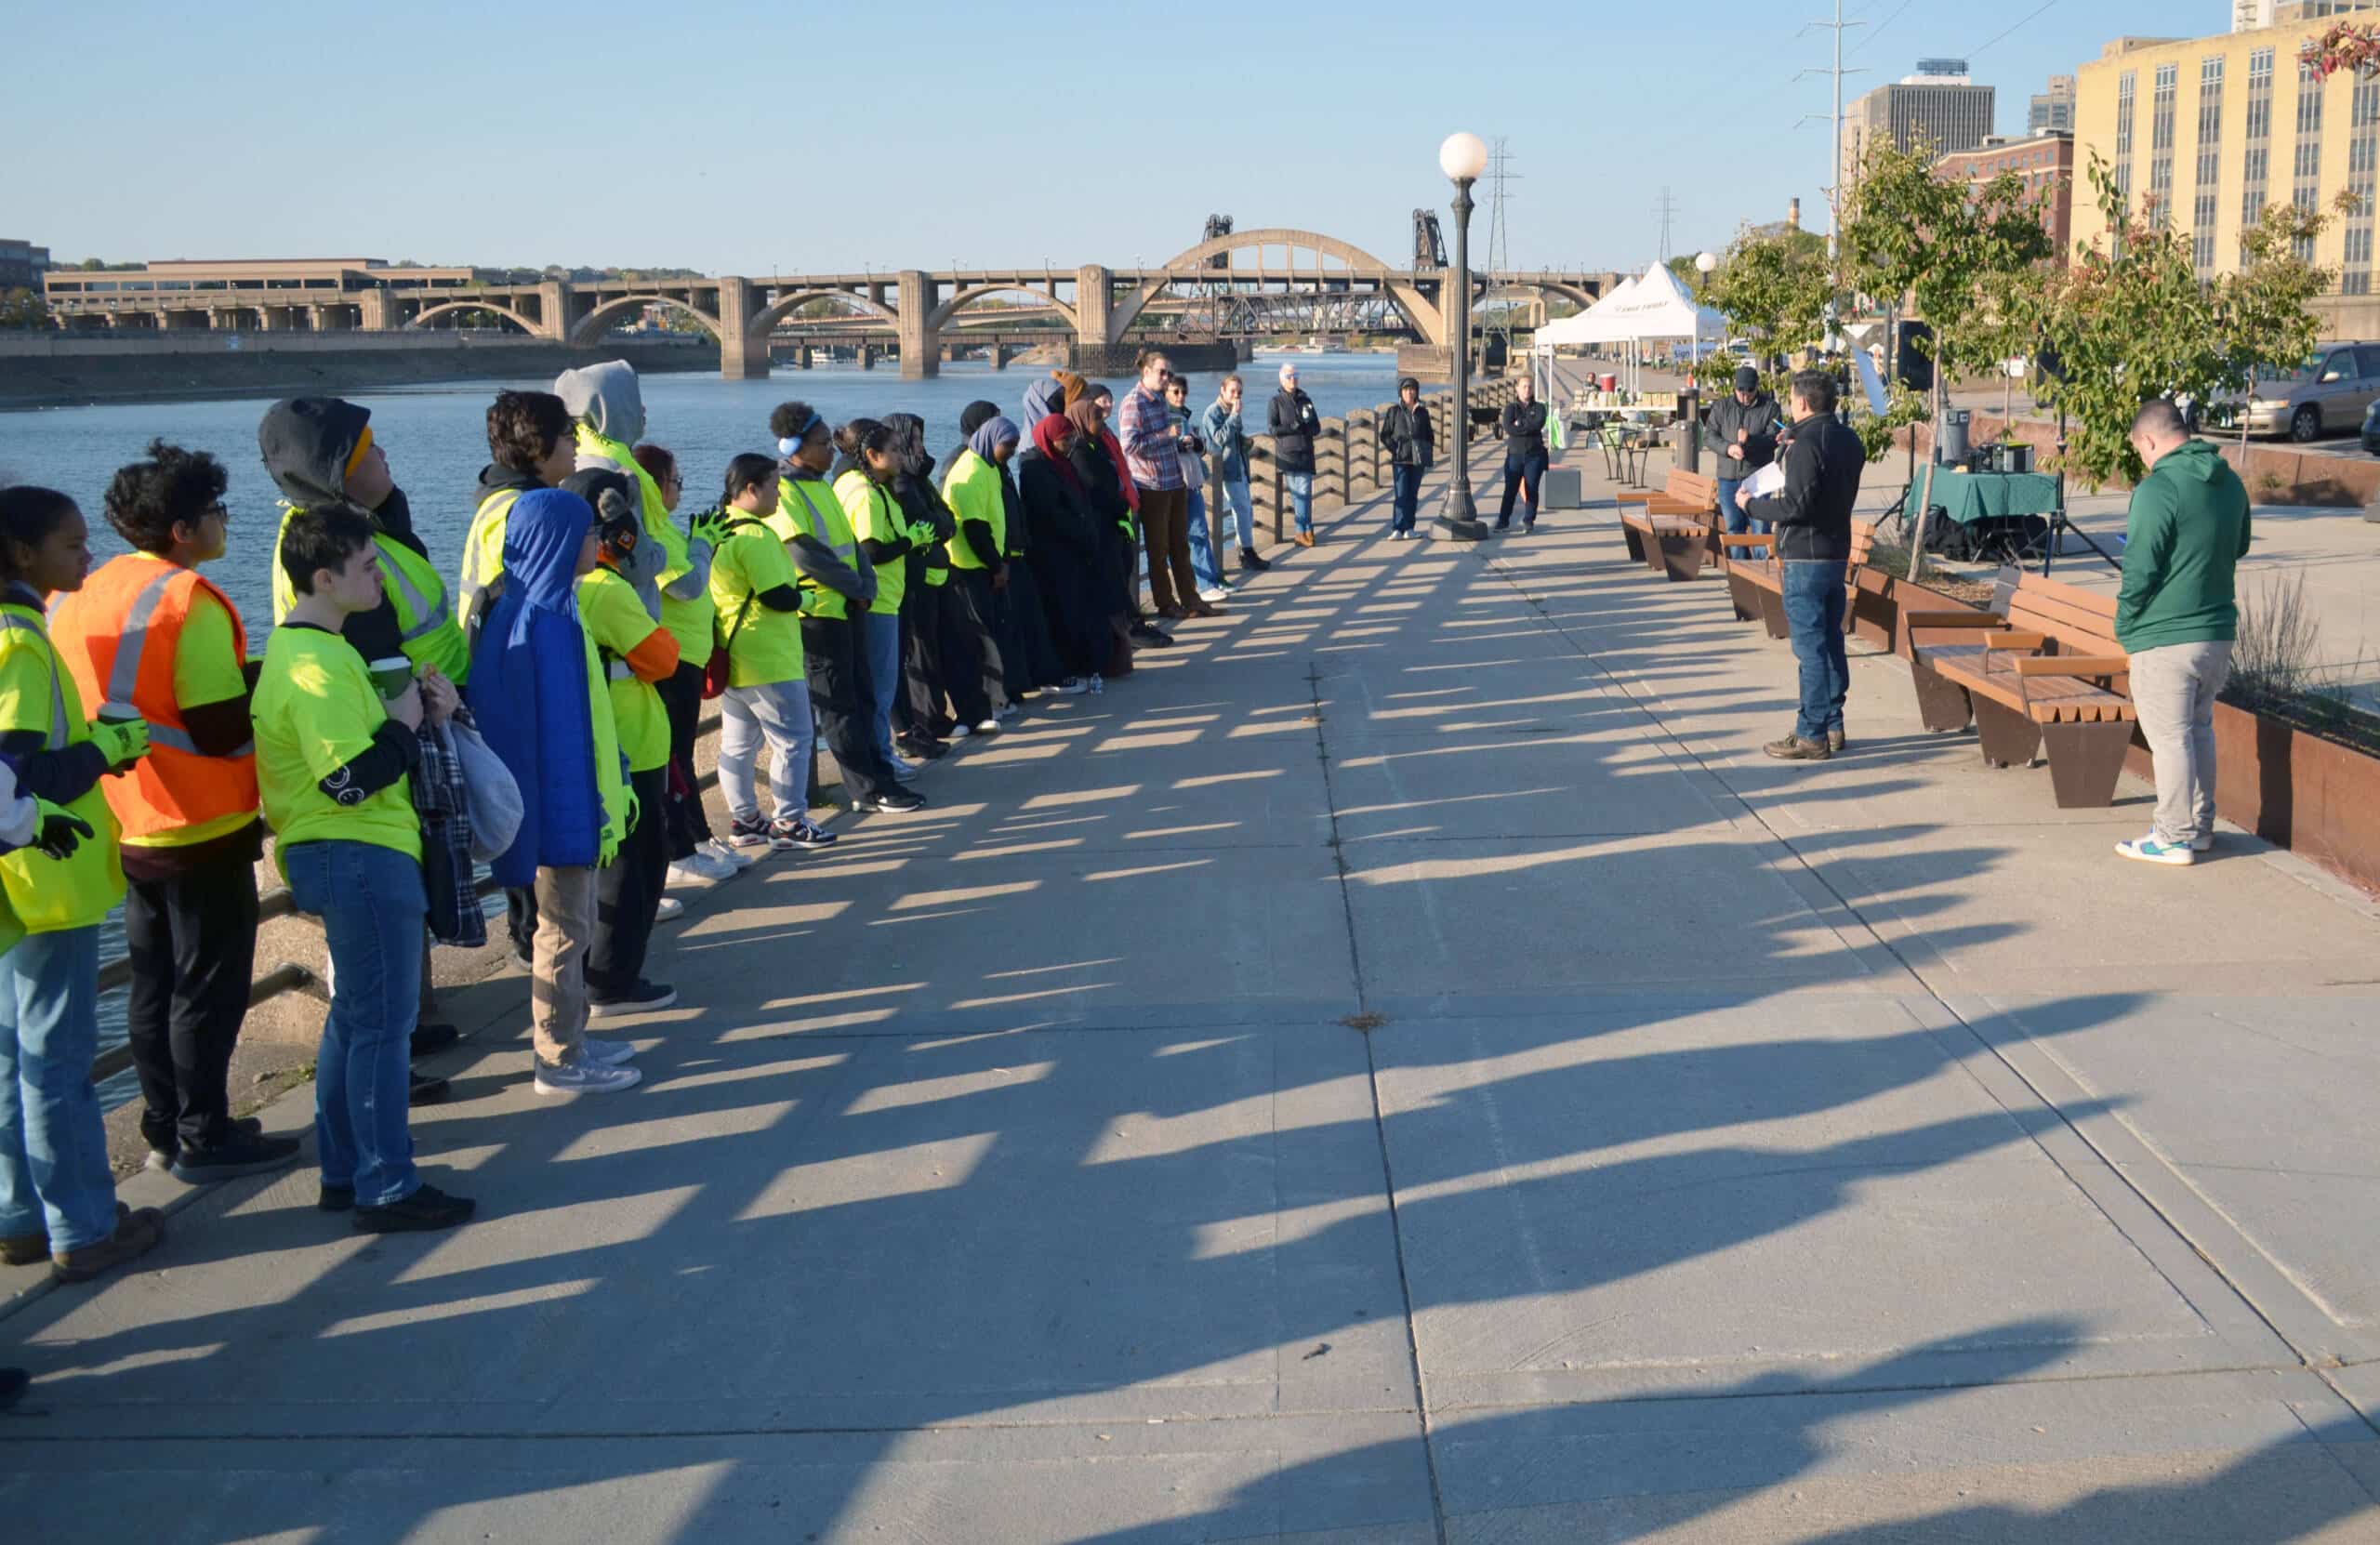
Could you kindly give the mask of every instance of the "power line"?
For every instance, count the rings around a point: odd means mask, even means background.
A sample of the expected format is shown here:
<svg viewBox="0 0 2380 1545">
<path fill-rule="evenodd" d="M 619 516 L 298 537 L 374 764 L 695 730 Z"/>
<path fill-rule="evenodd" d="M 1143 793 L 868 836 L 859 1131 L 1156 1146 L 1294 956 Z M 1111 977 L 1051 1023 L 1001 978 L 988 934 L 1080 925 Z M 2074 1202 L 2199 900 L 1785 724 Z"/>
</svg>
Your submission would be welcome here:
<svg viewBox="0 0 2380 1545">
<path fill-rule="evenodd" d="M 2017 22 L 1978 47 L 1970 49 L 1965 57 L 1970 60 L 1984 51 L 2018 31 L 2056 4 L 2058 0 L 2045 0 L 2043 4 Z"/>
<path fill-rule="evenodd" d="M 1876 35 L 1888 27 L 1908 8 L 1912 0 L 1901 0 L 1901 4 L 1881 21 L 1874 23 L 1872 30 L 1849 51 L 1855 54 L 1873 41 Z"/>
</svg>

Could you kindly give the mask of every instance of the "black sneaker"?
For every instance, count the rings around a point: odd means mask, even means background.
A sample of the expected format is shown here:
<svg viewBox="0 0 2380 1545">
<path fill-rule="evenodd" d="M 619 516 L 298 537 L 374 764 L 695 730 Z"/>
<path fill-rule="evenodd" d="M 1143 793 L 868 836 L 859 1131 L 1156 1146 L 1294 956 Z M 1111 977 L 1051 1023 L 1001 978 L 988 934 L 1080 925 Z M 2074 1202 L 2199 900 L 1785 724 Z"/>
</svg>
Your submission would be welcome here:
<svg viewBox="0 0 2380 1545">
<path fill-rule="evenodd" d="M 891 813 L 912 813 L 926 807 L 927 801 L 923 797 L 905 789 L 894 788 L 860 801 L 858 806 L 864 810 Z"/>
<path fill-rule="evenodd" d="M 939 759 L 947 754 L 950 748 L 946 742 L 923 737 L 910 736 L 896 739 L 895 747 L 904 757 L 927 760 Z"/>
<path fill-rule="evenodd" d="M 171 1169 L 175 1176 L 188 1184 L 205 1184 L 283 1168 L 295 1161 L 301 1144 L 297 1138 L 232 1135 L 220 1142 L 205 1145 L 182 1145 Z"/>
<path fill-rule="evenodd" d="M 674 987 L 640 978 L 634 986 L 625 993 L 590 998 L 588 1012 L 590 1019 L 603 1019 L 662 1010 L 676 1005 L 679 996 Z"/>
<path fill-rule="evenodd" d="M 451 1023 L 433 1022 L 418 1023 L 410 1034 L 409 1055 L 413 1058 L 420 1058 L 452 1047 L 462 1037 L 459 1028 Z"/>
<path fill-rule="evenodd" d="M 839 834 L 830 832 L 803 817 L 796 820 L 773 822 L 770 828 L 773 843 L 787 844 L 802 848 L 820 849 L 831 846 L 838 840 Z"/>
<path fill-rule="evenodd" d="M 1243 548 L 1238 550 L 1238 564 L 1240 568 L 1253 572 L 1268 571 L 1272 565 L 1251 548 Z"/>
<path fill-rule="evenodd" d="M 443 1103 L 452 1090 L 448 1078 L 414 1073 L 411 1076 L 408 1097 L 408 1105 L 416 1106 Z"/>
<path fill-rule="evenodd" d="M 357 1232 L 386 1233 L 440 1230 L 454 1227 L 469 1221 L 475 1213 L 475 1200 L 451 1195 L 425 1182 L 408 1196 L 388 1206 L 356 1208 L 352 1228 Z"/>
<path fill-rule="evenodd" d="M 0 1409 L 7 1409 L 17 1402 L 29 1385 L 31 1377 L 27 1369 L 15 1367 L 0 1368 Z"/>
<path fill-rule="evenodd" d="M 320 1186 L 317 1204 L 318 1210 L 335 1213 L 353 1211 L 355 1206 L 355 1196 L 352 1185 L 337 1186 L 324 1183 Z"/>
</svg>

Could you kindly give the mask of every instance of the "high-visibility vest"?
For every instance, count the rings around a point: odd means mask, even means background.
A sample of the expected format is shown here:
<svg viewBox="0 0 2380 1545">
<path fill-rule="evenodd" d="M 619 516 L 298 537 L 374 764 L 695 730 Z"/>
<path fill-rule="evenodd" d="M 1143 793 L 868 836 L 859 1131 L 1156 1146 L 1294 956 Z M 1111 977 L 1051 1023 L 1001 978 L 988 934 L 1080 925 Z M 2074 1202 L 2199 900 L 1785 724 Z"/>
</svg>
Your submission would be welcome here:
<svg viewBox="0 0 2380 1545">
<path fill-rule="evenodd" d="M 1006 502 L 998 484 L 1006 480 L 1001 469 L 969 448 L 956 457 L 943 485 L 944 497 L 960 524 L 947 545 L 950 563 L 954 569 L 980 570 L 1002 560 L 1006 544 Z M 989 528 L 995 550 L 987 556 L 974 553 L 964 526 L 971 521 L 980 521 Z"/>
<path fill-rule="evenodd" d="M 671 595 L 668 588 L 691 569 L 688 537 L 670 519 L 658 486 L 634 456 L 631 447 L 602 435 L 583 421 L 576 429 L 576 444 L 582 453 L 605 459 L 638 486 L 641 495 L 643 535 L 660 547 L 665 560 L 657 581 L 662 589 L 660 624 L 679 641 L 681 660 L 699 663 L 710 657 L 717 614 L 707 588 L 692 600 Z"/>
<path fill-rule="evenodd" d="M 125 555 L 92 573 L 80 591 L 60 596 L 49 622 L 53 651 L 65 664 L 84 702 L 135 710 L 149 725 L 151 750 L 124 776 L 101 780 L 108 802 L 127 837 L 145 838 L 258 810 L 259 799 L 252 740 L 226 756 L 203 755 L 190 736 L 175 692 L 175 670 L 181 631 L 193 602 L 202 591 L 218 601 L 231 616 L 235 655 L 245 659 L 245 635 L 238 611 L 218 588 L 193 569 Z"/>
<path fill-rule="evenodd" d="M 453 612 L 445 585 L 427 558 L 391 536 L 375 532 L 377 565 L 388 595 L 395 610 L 403 653 L 418 666 L 435 667 L 458 685 L 468 680 L 469 666 L 469 645 Z M 295 602 L 295 588 L 280 561 L 280 535 L 277 532 L 271 564 L 275 623 L 283 621 Z M 298 506 L 285 508 L 280 530 L 284 532 L 289 519 L 301 511 Z"/>
<path fill-rule="evenodd" d="M 94 836 L 80 842 L 71 857 L 55 861 L 32 847 L 0 856 L 0 887 L 19 923 L 29 932 L 63 931 L 99 924 L 126 892 L 119 852 L 118 825 L 100 786 L 97 784 L 65 808 L 90 825 Z M 29 605 L 13 601 L 0 605 L 0 647 L 38 650 L 47 668 L 51 689 L 51 717 L 44 748 L 54 751 L 91 739 L 79 693 L 52 645 L 40 613 Z"/>
<path fill-rule="evenodd" d="M 478 507 L 465 538 L 459 581 L 459 620 L 468 636 L 485 603 L 485 593 L 503 574 L 503 548 L 510 510 L 522 492 L 517 489 L 500 489 L 489 495 Z"/>
<path fill-rule="evenodd" d="M 794 531 L 820 541 L 855 573 L 859 568 L 859 542 L 838 498 L 825 482 L 813 480 L 799 481 L 780 477 L 778 513 Z M 802 587 L 800 615 L 840 619 L 849 616 L 849 599 L 826 585 L 819 584 Z M 813 490 L 826 490 L 824 499 L 813 498 Z"/>
</svg>

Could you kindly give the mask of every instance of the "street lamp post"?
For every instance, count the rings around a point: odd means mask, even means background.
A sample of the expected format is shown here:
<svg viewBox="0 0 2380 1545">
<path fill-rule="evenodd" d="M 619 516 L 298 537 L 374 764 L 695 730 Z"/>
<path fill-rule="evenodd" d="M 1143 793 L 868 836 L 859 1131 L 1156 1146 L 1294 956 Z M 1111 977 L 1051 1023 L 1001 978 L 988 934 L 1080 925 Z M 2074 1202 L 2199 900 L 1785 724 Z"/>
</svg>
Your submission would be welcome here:
<svg viewBox="0 0 2380 1545">
<path fill-rule="evenodd" d="M 1470 190 L 1487 166 L 1488 148 L 1477 136 L 1460 131 L 1443 141 L 1439 153 L 1440 170 L 1454 183 L 1455 248 L 1451 326 L 1454 403 L 1453 467 L 1445 504 L 1436 522 L 1442 536 L 1467 541 L 1485 540 L 1488 530 L 1476 515 L 1469 476 L 1467 449 L 1470 429 L 1468 401 L 1471 305 L 1467 242 L 1468 224 L 1474 207 Z"/>
</svg>

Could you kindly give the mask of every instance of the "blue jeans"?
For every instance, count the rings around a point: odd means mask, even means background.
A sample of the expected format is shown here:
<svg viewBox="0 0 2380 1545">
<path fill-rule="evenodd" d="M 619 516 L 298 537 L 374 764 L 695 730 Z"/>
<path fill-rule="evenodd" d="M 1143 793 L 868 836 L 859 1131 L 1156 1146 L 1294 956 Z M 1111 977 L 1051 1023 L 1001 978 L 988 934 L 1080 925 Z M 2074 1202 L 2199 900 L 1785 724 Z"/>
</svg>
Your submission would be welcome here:
<svg viewBox="0 0 2380 1545">
<path fill-rule="evenodd" d="M 1752 520 L 1737 506 L 1736 495 L 1743 480 L 1721 477 L 1716 480 L 1717 505 L 1723 518 L 1725 530 L 1729 533 L 1761 535 L 1769 531 L 1768 522 Z"/>
<path fill-rule="evenodd" d="M 1799 663 L 1800 705 L 1794 733 L 1805 740 L 1823 740 L 1828 731 L 1842 729 L 1848 687 L 1847 659 L 1843 629 L 1845 603 L 1846 565 L 1841 561 L 1786 560 L 1781 565 L 1782 605 L 1789 624 L 1792 646 Z"/>
<path fill-rule="evenodd" d="M 426 896 L 419 862 L 390 848 L 346 839 L 299 842 L 283 852 L 296 906 L 321 918 L 332 967 L 332 998 L 320 1040 L 315 1074 L 319 1158 L 324 1186 L 352 1186 L 358 1206 L 377 1208 L 400 1201 L 418 1189 L 408 1121 L 409 1037 L 418 1011 Z"/>
<path fill-rule="evenodd" d="M 1424 469 L 1418 466 L 1395 465 L 1393 469 L 1393 504 L 1392 531 L 1412 531 L 1415 526 L 1421 482 Z"/>
<path fill-rule="evenodd" d="M 1194 574 L 1201 589 L 1225 588 L 1225 581 L 1215 553 L 1209 526 L 1203 489 L 1194 485 L 1187 489 L 1187 535 L 1190 557 Z"/>
<path fill-rule="evenodd" d="M 1504 465 L 1504 488 L 1497 523 L 1500 529 L 1508 526 L 1516 493 L 1522 497 L 1524 525 L 1533 525 L 1538 512 L 1540 482 L 1549 464 L 1548 456 L 1539 455 L 1514 456 L 1508 453 Z"/>
<path fill-rule="evenodd" d="M 1309 533 L 1313 530 L 1312 510 L 1312 493 L 1313 474 L 1309 472 L 1283 472 L 1282 477 L 1283 484 L 1290 497 L 1295 530 L 1300 533 Z"/>
<path fill-rule="evenodd" d="M 869 682 L 872 693 L 872 734 L 876 750 L 890 764 L 893 756 L 891 723 L 892 699 L 902 681 L 899 615 L 895 614 L 879 614 L 872 611 L 865 615 L 864 635 Z"/>
<path fill-rule="evenodd" d="M 115 1195 L 102 1118 L 89 1076 L 96 1052 L 99 928 L 95 926 L 28 935 L 0 960 L 0 1236 L 33 1235 L 47 1231 L 52 1252 L 86 1248 L 112 1237 L 116 1228 Z M 419 919 L 412 947 L 419 952 Z"/>
<path fill-rule="evenodd" d="M 1252 551 L 1256 546 L 1252 499 L 1249 482 L 1245 477 L 1223 480 L 1225 502 L 1234 522 L 1237 544 L 1242 550 Z"/>
</svg>

